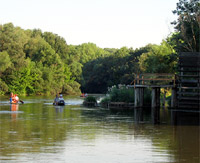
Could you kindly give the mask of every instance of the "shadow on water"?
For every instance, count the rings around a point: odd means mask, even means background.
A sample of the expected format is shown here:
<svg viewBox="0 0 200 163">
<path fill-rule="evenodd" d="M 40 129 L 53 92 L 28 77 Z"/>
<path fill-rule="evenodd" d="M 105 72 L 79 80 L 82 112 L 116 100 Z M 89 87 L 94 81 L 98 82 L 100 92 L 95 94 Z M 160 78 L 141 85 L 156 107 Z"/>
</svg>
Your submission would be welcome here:
<svg viewBox="0 0 200 163">
<path fill-rule="evenodd" d="M 136 124 L 148 123 L 151 124 L 158 124 L 163 125 L 161 124 L 176 125 L 200 125 L 200 113 L 199 111 L 179 110 L 164 108 L 134 108 L 136 109 L 122 111 L 118 110 L 113 110 L 98 108 L 91 108 L 87 110 L 83 109 L 82 114 L 89 117 L 89 118 L 93 118 L 97 119 L 102 120 L 109 117 L 115 117 L 121 118 L 125 117 L 131 119 Z"/>
</svg>

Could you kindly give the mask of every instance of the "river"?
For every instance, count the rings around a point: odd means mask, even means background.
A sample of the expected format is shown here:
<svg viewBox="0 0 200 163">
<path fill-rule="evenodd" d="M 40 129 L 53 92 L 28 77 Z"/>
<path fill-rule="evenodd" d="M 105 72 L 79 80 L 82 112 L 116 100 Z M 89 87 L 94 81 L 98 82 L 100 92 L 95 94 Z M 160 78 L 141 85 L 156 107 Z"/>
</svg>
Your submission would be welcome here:
<svg viewBox="0 0 200 163">
<path fill-rule="evenodd" d="M 199 112 L 190 112 L 169 110 L 162 108 L 156 113 L 149 109 L 145 110 L 135 110 L 127 112 L 115 112 L 98 107 L 94 108 L 87 108 L 82 106 L 83 99 L 79 97 L 69 96 L 65 96 L 66 106 L 52 106 L 53 97 L 46 97 L 42 96 L 36 97 L 23 97 L 24 104 L 14 105 L 10 105 L 5 97 L 0 98 L 0 163 L 15 162 L 35 162 L 82 163 L 166 163 L 170 162 L 177 163 L 200 163 L 200 135 Z"/>
</svg>

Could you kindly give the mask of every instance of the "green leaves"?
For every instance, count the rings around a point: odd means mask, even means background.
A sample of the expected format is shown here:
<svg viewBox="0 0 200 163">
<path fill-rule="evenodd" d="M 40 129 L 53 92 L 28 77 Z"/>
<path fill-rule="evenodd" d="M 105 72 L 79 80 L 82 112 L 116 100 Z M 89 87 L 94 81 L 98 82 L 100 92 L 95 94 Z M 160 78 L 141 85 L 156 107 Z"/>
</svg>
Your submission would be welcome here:
<svg viewBox="0 0 200 163">
<path fill-rule="evenodd" d="M 200 4 L 199 0 L 179 0 L 179 2 L 177 4 L 176 10 L 175 10 L 172 12 L 178 16 L 178 19 L 171 23 L 171 24 L 175 25 L 176 35 L 172 35 L 172 39 L 174 43 L 175 41 L 175 49 L 179 52 L 199 52 L 200 50 L 200 46 L 199 48 L 200 42 Z"/>
<path fill-rule="evenodd" d="M 64 39 L 52 33 L 48 32 L 42 33 L 41 30 L 28 30 L 26 31 L 18 27 L 14 27 L 12 23 L 7 24 L 0 26 L 0 68 L 1 86 L 1 90 L 5 93 L 12 92 L 20 94 L 53 94 L 62 92 L 65 88 L 65 92 L 67 93 L 65 87 L 67 83 L 72 89 L 77 91 L 79 93 L 80 84 L 79 87 L 74 80 L 76 76 L 72 77 L 72 71 L 73 66 L 68 65 L 70 58 L 68 53 L 68 47 Z M 73 86 L 77 86 L 78 89 L 74 89 Z"/>
<path fill-rule="evenodd" d="M 0 53 L 0 73 L 5 71 L 5 70 L 11 66 L 11 63 L 10 58 L 7 52 L 5 51 L 1 52 Z"/>
<path fill-rule="evenodd" d="M 163 41 L 161 45 L 152 45 L 150 50 L 146 53 L 143 53 L 140 58 L 139 61 L 140 70 L 145 73 L 173 73 L 177 70 L 175 70 L 175 66 L 177 63 L 177 56 L 175 53 L 175 52 L 171 46 L 164 41 Z"/>
</svg>

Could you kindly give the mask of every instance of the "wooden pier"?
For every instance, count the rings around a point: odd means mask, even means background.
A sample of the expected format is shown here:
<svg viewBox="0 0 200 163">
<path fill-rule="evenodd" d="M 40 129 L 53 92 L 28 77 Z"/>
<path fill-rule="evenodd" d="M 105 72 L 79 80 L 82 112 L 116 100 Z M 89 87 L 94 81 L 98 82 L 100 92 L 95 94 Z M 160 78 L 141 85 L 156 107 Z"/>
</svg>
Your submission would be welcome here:
<svg viewBox="0 0 200 163">
<path fill-rule="evenodd" d="M 176 103 L 176 77 L 174 74 L 170 74 L 164 73 L 160 74 L 156 73 L 157 74 L 137 74 L 134 81 L 134 85 L 128 85 L 128 87 L 133 87 L 135 91 L 135 100 L 134 107 L 137 108 L 144 107 L 144 89 L 147 88 L 151 88 L 152 92 L 151 107 L 154 108 L 160 107 L 160 90 L 161 88 L 170 89 L 168 88 L 172 89 L 171 107 L 175 107 Z"/>
<path fill-rule="evenodd" d="M 178 70 L 178 74 L 177 75 L 173 74 L 137 74 L 134 81 L 133 85 L 128 85 L 128 87 L 133 87 L 135 91 L 135 108 L 139 108 L 144 106 L 144 89 L 147 88 L 151 88 L 152 92 L 152 96 L 151 105 L 152 108 L 160 108 L 160 90 L 161 88 L 172 89 L 171 103 L 170 107 L 175 108 L 180 108 L 195 109 L 200 110 L 200 52 L 195 52 L 197 53 L 181 53 L 179 56 Z"/>
</svg>

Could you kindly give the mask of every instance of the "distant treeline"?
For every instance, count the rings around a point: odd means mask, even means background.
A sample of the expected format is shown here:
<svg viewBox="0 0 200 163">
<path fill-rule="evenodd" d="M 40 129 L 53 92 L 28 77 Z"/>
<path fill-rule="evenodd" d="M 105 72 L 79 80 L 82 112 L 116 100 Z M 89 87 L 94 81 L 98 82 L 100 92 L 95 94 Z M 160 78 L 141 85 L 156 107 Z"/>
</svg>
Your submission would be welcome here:
<svg viewBox="0 0 200 163">
<path fill-rule="evenodd" d="M 106 49 L 98 48 L 94 43 L 86 43 L 77 46 L 71 45 L 67 45 L 66 41 L 61 37 L 50 32 L 43 32 L 40 30 L 24 30 L 19 27 L 14 27 L 12 23 L 0 25 L 0 78 L 0 90 L 1 94 L 12 92 L 20 94 L 53 94 L 57 93 L 72 94 L 80 93 L 80 87 L 85 92 L 101 93 L 106 91 L 108 87 L 119 83 L 130 84 L 134 77 L 134 73 L 141 71 L 149 72 L 156 71 L 164 72 L 174 71 L 174 65 L 171 61 L 176 59 L 173 54 L 173 49 L 163 41 L 162 45 L 148 45 L 145 47 L 135 50 L 124 47 L 120 49 Z M 151 62 L 152 58 L 156 62 L 154 67 Z M 157 59 L 149 57 L 155 54 L 157 55 Z"/>
<path fill-rule="evenodd" d="M 196 19 L 189 19 L 183 16 L 187 8 L 183 8 L 186 3 L 191 3 L 190 7 L 194 9 L 200 3 L 195 0 L 189 2 L 180 0 L 180 4 L 177 4 L 177 9 L 173 12 L 182 18 L 174 22 L 175 26 L 176 32 L 167 38 L 159 45 L 154 45 L 150 44 L 138 49 L 135 49 L 123 47 L 119 49 L 106 48 L 104 49 L 98 47 L 92 43 L 86 43 L 79 45 L 68 45 L 64 39 L 56 34 L 49 32 L 43 32 L 39 29 L 29 30 L 25 30 L 15 26 L 11 23 L 0 25 L 0 94 L 6 94 L 12 92 L 26 95 L 37 94 L 41 95 L 45 94 L 47 95 L 59 93 L 68 94 L 80 94 L 80 92 L 95 93 L 102 93 L 107 91 L 107 87 L 118 84 L 129 84 L 133 81 L 135 73 L 172 73 L 176 72 L 177 58 L 178 51 L 199 51 L 199 23 L 194 14 L 200 10 L 188 10 L 188 15 Z M 185 10 L 184 11 L 181 16 L 181 9 Z M 179 10 L 178 5 L 182 5 Z"/>
</svg>

